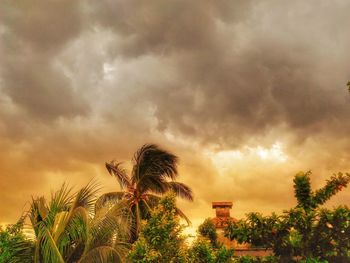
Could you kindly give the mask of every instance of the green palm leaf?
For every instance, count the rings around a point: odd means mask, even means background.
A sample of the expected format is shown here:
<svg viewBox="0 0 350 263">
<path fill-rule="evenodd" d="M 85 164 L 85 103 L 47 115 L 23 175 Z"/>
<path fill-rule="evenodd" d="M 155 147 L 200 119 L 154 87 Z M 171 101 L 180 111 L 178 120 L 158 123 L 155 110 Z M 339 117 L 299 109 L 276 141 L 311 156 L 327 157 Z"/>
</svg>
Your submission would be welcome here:
<svg viewBox="0 0 350 263">
<path fill-rule="evenodd" d="M 118 205 L 101 207 L 93 216 L 94 204 L 99 187 L 96 183 L 91 182 L 74 194 L 70 190 L 64 183 L 59 190 L 51 195 L 51 199 L 48 206 L 44 197 L 33 199 L 28 216 L 30 217 L 35 234 L 35 242 L 34 261 L 39 263 L 44 262 L 64 262 L 71 263 L 80 261 L 83 262 L 120 262 L 122 255 L 125 255 L 127 246 L 123 245 L 125 240 L 129 238 L 128 218 L 129 212 L 125 211 L 130 208 L 122 201 Z M 21 257 L 24 263 L 25 256 Z"/>
</svg>

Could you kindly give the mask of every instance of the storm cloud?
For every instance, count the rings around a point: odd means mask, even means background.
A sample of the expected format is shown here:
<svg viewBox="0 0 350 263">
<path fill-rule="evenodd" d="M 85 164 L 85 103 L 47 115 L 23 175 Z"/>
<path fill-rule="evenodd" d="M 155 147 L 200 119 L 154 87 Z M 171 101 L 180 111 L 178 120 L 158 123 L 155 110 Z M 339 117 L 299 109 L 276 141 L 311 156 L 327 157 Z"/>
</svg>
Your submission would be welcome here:
<svg viewBox="0 0 350 263">
<path fill-rule="evenodd" d="M 251 210 L 268 212 L 293 206 L 292 176 L 300 170 L 315 170 L 313 181 L 316 188 L 333 172 L 349 170 L 350 144 L 348 137 L 350 129 L 350 104 L 346 84 L 350 77 L 350 22 L 348 1 L 247 1 L 63 1 L 2 1 L 4 15 L 0 19 L 0 75 L 0 143 L 2 150 L 0 157 L 0 185 L 3 203 L 0 207 L 0 222 L 14 221 L 20 214 L 31 195 L 45 194 L 65 181 L 78 185 L 95 178 L 105 184 L 107 189 L 118 188 L 104 171 L 103 163 L 114 158 L 127 162 L 142 143 L 155 142 L 170 150 L 180 157 L 181 180 L 193 187 L 196 198 L 193 204 L 181 203 L 195 222 L 210 216 L 210 202 L 216 200 L 234 200 L 238 217 Z M 350 192 L 346 189 L 332 204 L 350 202 Z M 275 191 L 267 191 L 273 183 Z"/>
</svg>

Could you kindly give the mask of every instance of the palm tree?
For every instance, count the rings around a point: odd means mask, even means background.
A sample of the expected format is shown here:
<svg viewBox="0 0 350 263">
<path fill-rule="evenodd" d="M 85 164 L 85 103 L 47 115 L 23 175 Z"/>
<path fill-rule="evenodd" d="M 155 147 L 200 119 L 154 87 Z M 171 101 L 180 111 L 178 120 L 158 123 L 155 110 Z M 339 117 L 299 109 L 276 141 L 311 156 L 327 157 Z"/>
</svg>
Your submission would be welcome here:
<svg viewBox="0 0 350 263">
<path fill-rule="evenodd" d="M 145 144 L 134 154 L 132 171 L 129 176 L 120 164 L 114 161 L 105 164 L 109 173 L 116 178 L 120 185 L 122 191 L 106 193 L 99 198 L 96 203 L 96 211 L 108 204 L 117 204 L 121 201 L 126 201 L 131 217 L 131 221 L 130 242 L 133 243 L 137 239 L 140 228 L 141 219 L 145 219 L 150 215 L 150 211 L 158 204 L 161 195 L 169 191 L 174 191 L 176 195 L 185 199 L 192 201 L 193 197 L 192 190 L 185 184 L 175 181 L 178 175 L 177 167 L 178 159 L 176 156 L 164 150 L 153 144 Z M 189 223 L 188 219 L 181 210 L 177 208 L 177 213 Z"/>
<path fill-rule="evenodd" d="M 122 240 L 128 241 L 129 230 L 126 215 L 122 206 L 115 206 L 111 209 L 101 209 L 93 216 L 93 208 L 96 200 L 95 196 L 98 190 L 96 184 L 90 183 L 75 194 L 72 194 L 70 189 L 64 184 L 56 193 L 52 194 L 50 202 L 48 204 L 44 197 L 33 199 L 30 210 L 28 213 L 35 236 L 34 241 L 34 262 L 71 263 L 76 262 L 80 263 L 89 262 L 121 262 L 124 254 L 127 243 Z M 25 262 L 24 258 L 21 262 Z"/>
</svg>

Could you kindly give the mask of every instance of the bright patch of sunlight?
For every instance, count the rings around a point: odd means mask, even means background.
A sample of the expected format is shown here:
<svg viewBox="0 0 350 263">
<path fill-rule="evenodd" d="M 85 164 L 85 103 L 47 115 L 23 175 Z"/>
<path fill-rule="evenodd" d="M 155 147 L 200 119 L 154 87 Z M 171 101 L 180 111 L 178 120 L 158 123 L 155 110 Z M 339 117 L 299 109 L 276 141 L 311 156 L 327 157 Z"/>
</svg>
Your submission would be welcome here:
<svg viewBox="0 0 350 263">
<path fill-rule="evenodd" d="M 211 159 L 213 163 L 217 168 L 223 172 L 226 170 L 230 169 L 231 166 L 234 161 L 241 160 L 244 158 L 244 154 L 240 151 L 236 150 L 235 151 L 231 150 L 226 150 L 228 151 L 221 151 L 217 152 L 209 151 L 205 152 L 205 155 Z"/>
<path fill-rule="evenodd" d="M 264 162 L 283 163 L 289 158 L 283 150 L 283 146 L 280 142 L 276 142 L 270 147 L 257 146 L 255 147 L 245 146 L 238 150 L 213 151 L 206 151 L 205 155 L 210 158 L 215 166 L 223 172 L 228 169 L 233 165 L 238 162 L 255 162 L 260 161 Z"/>
<path fill-rule="evenodd" d="M 183 233 L 186 237 L 186 241 L 190 244 L 192 244 L 195 239 L 197 235 L 197 231 L 195 227 L 191 226 L 187 227 L 185 227 L 183 231 Z"/>
<path fill-rule="evenodd" d="M 112 66 L 114 65 L 108 63 L 104 63 L 103 66 L 103 72 L 104 76 L 103 74 L 104 79 L 109 80 L 113 79 L 113 75 L 115 70 L 116 70 L 115 66 Z"/>
<path fill-rule="evenodd" d="M 259 146 L 255 148 L 251 148 L 250 147 L 251 151 L 255 152 L 257 156 L 258 156 L 263 160 L 268 160 L 268 159 L 277 161 L 281 162 L 285 162 L 287 160 L 287 156 L 283 151 L 281 143 L 277 142 L 274 144 L 273 144 L 271 148 L 266 148 Z"/>
</svg>

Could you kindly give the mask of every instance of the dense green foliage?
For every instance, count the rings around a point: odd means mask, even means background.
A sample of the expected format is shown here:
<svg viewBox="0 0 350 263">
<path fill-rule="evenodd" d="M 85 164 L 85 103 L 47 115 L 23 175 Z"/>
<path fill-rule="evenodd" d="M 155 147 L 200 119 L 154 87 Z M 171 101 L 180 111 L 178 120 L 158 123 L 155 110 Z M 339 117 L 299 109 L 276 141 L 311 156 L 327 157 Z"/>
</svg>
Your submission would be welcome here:
<svg viewBox="0 0 350 263">
<path fill-rule="evenodd" d="M 214 225 L 213 221 L 209 218 L 207 218 L 198 228 L 198 233 L 202 236 L 209 239 L 211 243 L 212 246 L 216 248 L 217 247 L 219 246 L 217 238 L 218 238 L 215 225 Z"/>
<path fill-rule="evenodd" d="M 17 223 L 12 225 L 8 225 L 5 229 L 0 228 L 0 263 L 21 262 L 25 263 L 33 261 L 34 247 L 32 242 L 27 238 L 26 238 L 22 232 L 24 221 L 22 217 Z"/>
<path fill-rule="evenodd" d="M 205 263 L 206 262 L 210 263 L 215 262 L 215 259 L 214 250 L 210 243 L 206 240 L 204 239 L 198 238 L 192 245 L 188 252 L 188 261 L 191 262 Z"/>
<path fill-rule="evenodd" d="M 130 175 L 121 167 L 121 163 L 112 162 L 106 163 L 106 167 L 109 173 L 117 179 L 123 191 L 119 192 L 112 192 L 104 194 L 97 200 L 96 205 L 97 209 L 109 204 L 118 204 L 121 200 L 126 202 L 129 208 L 131 215 L 131 228 L 130 241 L 133 242 L 137 239 L 142 220 L 148 218 L 152 209 L 157 205 L 160 199 L 160 195 L 167 193 L 169 191 L 173 191 L 179 196 L 188 200 L 193 200 L 192 192 L 190 188 L 184 184 L 174 180 L 178 177 L 177 166 L 178 158 L 174 155 L 160 148 L 156 145 L 147 145 L 140 148 L 135 154 L 133 161 L 133 167 Z M 177 213 L 189 222 L 183 212 L 176 208 Z"/>
<path fill-rule="evenodd" d="M 134 245 L 134 247 L 130 254 L 130 258 L 131 262 L 165 262 L 163 263 L 172 262 L 185 262 L 186 257 L 185 242 L 184 244 L 185 238 L 182 234 L 182 226 L 180 225 L 179 218 L 176 214 L 175 195 L 168 195 L 161 199 L 159 205 L 154 210 L 150 218 L 143 228 L 140 236 L 138 240 Z"/>
<path fill-rule="evenodd" d="M 234 253 L 233 249 L 229 249 L 224 246 L 218 241 L 218 237 L 215 226 L 213 222 L 209 217 L 198 227 L 198 233 L 199 235 L 193 244 L 188 253 L 189 257 L 188 258 L 189 262 L 218 262 L 216 263 L 223 262 L 221 263 L 227 262 L 232 262 L 232 257 Z"/>
<path fill-rule="evenodd" d="M 350 261 L 350 209 L 344 206 L 341 206 L 333 210 L 323 209 L 318 212 L 318 218 L 317 225 L 314 226 L 311 242 L 314 255 L 322 258 L 325 254 L 330 261 L 340 260 L 341 258 L 345 263 L 346 259 Z"/>
<path fill-rule="evenodd" d="M 280 222 L 278 216 L 274 214 L 269 217 L 265 217 L 259 213 L 248 213 L 245 219 L 240 220 L 236 222 L 230 222 L 225 230 L 225 235 L 232 240 L 234 239 L 238 241 L 238 243 L 249 243 L 257 247 L 263 247 L 268 248 L 273 247 L 276 241 L 276 234 L 279 227 Z"/>
<path fill-rule="evenodd" d="M 159 205 L 155 208 L 147 222 L 142 229 L 141 234 L 138 240 L 134 245 L 132 250 L 129 255 L 129 260 L 132 262 L 165 262 L 172 262 L 205 263 L 223 263 L 230 262 L 234 251 L 223 246 L 213 246 L 211 242 L 203 237 L 198 237 L 190 247 L 187 246 L 185 242 L 185 237 L 182 233 L 183 227 L 180 223 L 180 219 L 176 212 L 175 196 L 171 194 L 161 199 Z M 211 227 L 209 221 L 206 221 L 204 225 Z"/>
<path fill-rule="evenodd" d="M 225 263 L 232 262 L 232 259 L 234 252 L 232 249 L 229 249 L 224 246 L 220 245 L 219 247 L 213 247 L 210 241 L 207 240 L 200 237 L 198 237 L 189 249 L 188 252 L 188 257 L 186 262 L 195 263 Z"/>
<path fill-rule="evenodd" d="M 278 216 L 274 214 L 270 216 L 263 216 L 258 213 L 249 213 L 246 218 L 236 222 L 231 222 L 226 229 L 224 234 L 232 240 L 234 239 L 241 243 L 248 242 L 254 246 L 267 247 L 272 248 L 275 254 L 287 262 L 297 257 L 306 258 L 318 258 L 321 260 L 328 260 L 331 262 L 348 262 L 350 259 L 350 210 L 344 206 L 336 208 L 332 210 L 318 208 L 325 202 L 349 183 L 350 179 L 350 174 L 340 174 L 332 176 L 326 183 L 324 187 L 314 192 L 311 191 L 310 180 L 310 172 L 297 174 L 294 180 L 295 195 L 297 199 L 298 203 L 296 207 Z"/>
</svg>

